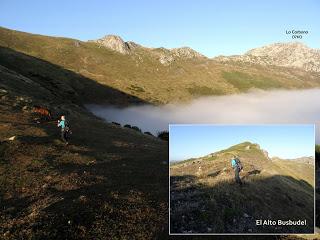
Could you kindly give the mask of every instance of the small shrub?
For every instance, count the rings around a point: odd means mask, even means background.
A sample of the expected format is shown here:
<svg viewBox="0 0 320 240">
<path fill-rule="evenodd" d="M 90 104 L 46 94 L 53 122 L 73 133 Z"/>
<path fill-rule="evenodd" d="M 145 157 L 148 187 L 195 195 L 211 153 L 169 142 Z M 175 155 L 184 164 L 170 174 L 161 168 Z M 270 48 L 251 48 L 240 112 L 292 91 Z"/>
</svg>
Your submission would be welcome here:
<svg viewBox="0 0 320 240">
<path fill-rule="evenodd" d="M 162 131 L 157 133 L 157 137 L 165 141 L 169 141 L 169 132 L 167 131 Z"/>
<path fill-rule="evenodd" d="M 140 128 L 136 126 L 133 126 L 130 128 L 139 132 L 141 132 L 141 129 Z"/>
<path fill-rule="evenodd" d="M 121 124 L 116 122 L 112 122 L 112 124 L 116 125 L 121 126 Z"/>
<path fill-rule="evenodd" d="M 128 128 L 132 128 L 131 125 L 127 124 L 125 124 L 124 127 Z"/>
</svg>

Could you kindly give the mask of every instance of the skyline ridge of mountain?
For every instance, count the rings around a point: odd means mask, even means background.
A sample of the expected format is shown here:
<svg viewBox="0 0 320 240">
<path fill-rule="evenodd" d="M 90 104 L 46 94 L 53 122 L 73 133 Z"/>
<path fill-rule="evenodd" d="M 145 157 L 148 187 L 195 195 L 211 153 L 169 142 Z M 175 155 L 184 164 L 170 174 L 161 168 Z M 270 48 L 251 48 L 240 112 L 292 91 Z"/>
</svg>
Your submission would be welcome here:
<svg viewBox="0 0 320 240">
<path fill-rule="evenodd" d="M 211 152 L 202 156 L 196 157 L 191 157 L 179 160 L 171 160 L 170 162 L 174 164 L 182 161 L 201 160 L 208 158 L 211 158 L 220 154 L 238 147 L 242 148 L 246 150 L 250 150 L 253 147 L 257 149 L 263 153 L 266 158 L 267 159 L 271 161 L 279 160 L 284 161 L 294 161 L 306 163 L 310 164 L 314 164 L 314 156 L 303 155 L 295 157 L 288 158 L 286 157 L 274 156 L 270 157 L 269 152 L 265 149 L 261 147 L 261 145 L 255 142 L 248 141 L 244 141 L 237 144 L 230 145 L 229 147 L 218 150 L 217 151 Z"/>
<path fill-rule="evenodd" d="M 218 54 L 211 56 L 207 56 L 209 55 L 205 54 L 198 50 L 196 50 L 192 47 L 188 45 L 183 45 L 175 47 L 153 46 L 145 46 L 141 44 L 131 40 L 127 40 L 129 41 L 125 41 L 125 42 L 138 45 L 145 48 L 154 49 L 162 48 L 169 49 L 189 48 L 199 53 L 209 59 L 211 59 L 222 56 L 227 57 L 233 56 L 244 55 L 248 52 L 254 49 L 256 49 L 273 44 L 287 44 L 298 43 L 306 46 L 311 49 L 318 50 L 320 51 L 320 48 L 311 47 L 307 44 L 305 42 L 295 41 L 272 42 L 267 44 L 260 44 L 260 46 L 256 47 L 252 47 L 248 48 L 248 50 L 243 51 L 243 54 Z M 102 39 L 107 36 L 115 36 L 121 38 L 122 40 L 124 39 L 120 35 L 111 33 L 103 35 L 104 36 L 96 39 L 82 39 L 69 36 L 67 36 L 47 34 L 38 33 L 15 29 L 3 26 L 0 25 L 0 28 L 2 28 L 7 30 L 30 34 L 34 35 L 50 37 L 55 38 L 61 38 L 77 40 L 83 42 L 91 42 L 96 41 L 100 39 Z"/>
<path fill-rule="evenodd" d="M 320 51 L 320 48 L 314 48 L 307 46 L 309 45 L 304 42 L 298 41 L 273 42 L 266 44 L 261 45 L 257 47 L 252 47 L 247 50 L 242 54 L 219 54 L 211 57 L 206 55 L 206 54 L 201 53 L 190 46 L 184 45 L 183 45 L 176 47 L 169 47 L 159 46 L 153 47 L 145 46 L 140 43 L 131 40 L 125 41 L 120 35 L 114 34 L 107 34 L 102 37 L 97 39 L 88 40 L 88 42 L 100 42 L 105 39 L 112 38 L 116 38 L 121 41 L 125 43 L 131 44 L 135 44 L 138 47 L 140 47 L 148 49 L 155 49 L 162 48 L 170 50 L 176 49 L 187 48 L 191 49 L 199 53 L 205 57 L 210 59 L 211 58 L 222 57 L 227 57 L 245 55 L 250 55 L 252 51 L 258 49 L 262 48 L 266 46 L 277 45 L 285 45 L 289 46 L 296 45 L 303 46 L 312 50 Z"/>
<path fill-rule="evenodd" d="M 253 89 L 269 90 L 280 89 L 308 89 L 320 87 L 319 72 L 307 71 L 302 68 L 285 67 L 255 63 L 228 61 L 224 62 L 208 58 L 187 47 L 173 49 L 159 48 L 146 48 L 134 42 L 126 42 L 117 36 L 106 37 L 106 47 L 101 46 L 102 43 L 80 41 L 75 39 L 50 37 L 0 28 L 0 45 L 3 49 L 0 64 L 9 68 L 14 65 L 13 60 L 8 54 L 7 48 L 57 65 L 100 83 L 136 97 L 146 102 L 154 104 L 160 104 L 172 102 L 184 102 L 201 96 L 226 95 L 243 93 Z M 41 70 L 34 66 L 29 70 L 38 75 Z M 50 77 L 52 73 L 47 73 L 46 78 Z M 25 67 L 18 70 L 25 71 Z"/>
<path fill-rule="evenodd" d="M 120 36 L 114 35 L 105 35 L 104 37 L 96 40 L 91 40 L 88 42 L 95 42 L 101 47 L 105 47 L 123 54 L 128 54 L 133 53 L 137 48 L 141 48 L 145 50 L 162 49 L 166 52 L 166 57 L 160 56 L 160 62 L 165 65 L 168 65 L 178 57 L 190 59 L 202 58 L 216 60 L 220 62 L 226 62 L 230 61 L 250 63 L 250 64 L 273 65 L 278 66 L 298 68 L 308 71 L 320 72 L 320 50 L 308 47 L 306 44 L 298 41 L 292 42 L 281 42 L 273 43 L 259 47 L 250 49 L 243 54 L 226 56 L 222 55 L 210 58 L 189 47 L 185 46 L 176 48 L 163 48 L 165 47 L 151 48 L 146 47 L 131 41 L 125 42 Z"/>
</svg>

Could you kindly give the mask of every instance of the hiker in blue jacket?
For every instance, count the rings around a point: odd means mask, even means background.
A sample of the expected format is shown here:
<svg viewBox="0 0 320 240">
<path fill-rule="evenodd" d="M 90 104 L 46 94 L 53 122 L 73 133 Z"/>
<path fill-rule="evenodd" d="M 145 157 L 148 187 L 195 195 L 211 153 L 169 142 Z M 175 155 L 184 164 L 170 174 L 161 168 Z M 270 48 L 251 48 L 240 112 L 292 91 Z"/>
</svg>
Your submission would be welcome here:
<svg viewBox="0 0 320 240">
<path fill-rule="evenodd" d="M 57 126 L 60 127 L 61 127 L 61 138 L 63 142 L 67 145 L 69 144 L 68 141 L 69 135 L 68 137 L 69 130 L 70 130 L 64 115 L 63 116 L 62 114 L 60 122 L 58 119 L 58 122 Z"/>
<path fill-rule="evenodd" d="M 240 173 L 242 169 L 243 168 L 241 163 L 238 157 L 236 156 L 235 156 L 231 159 L 231 163 L 233 170 L 234 168 L 235 174 L 235 179 L 236 183 L 240 184 L 241 186 L 242 184 L 242 182 L 240 178 Z"/>
</svg>

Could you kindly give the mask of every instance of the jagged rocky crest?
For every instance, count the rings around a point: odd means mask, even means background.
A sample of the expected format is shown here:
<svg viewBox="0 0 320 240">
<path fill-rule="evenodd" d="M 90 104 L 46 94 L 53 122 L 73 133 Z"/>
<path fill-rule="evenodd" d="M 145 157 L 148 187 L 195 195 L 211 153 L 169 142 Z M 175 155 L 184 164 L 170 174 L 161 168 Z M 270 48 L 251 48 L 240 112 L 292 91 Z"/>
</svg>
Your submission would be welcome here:
<svg viewBox="0 0 320 240">
<path fill-rule="evenodd" d="M 219 56 L 212 59 L 223 63 L 232 62 L 237 62 L 264 65 L 270 65 L 302 69 L 306 71 L 316 72 L 320 72 L 320 50 L 310 48 L 302 43 L 298 42 L 291 42 L 287 43 L 276 43 L 250 50 L 243 55 L 223 56 Z M 205 56 L 194 50 L 189 47 L 185 47 L 169 49 L 163 48 L 148 48 L 131 41 L 125 42 L 121 37 L 114 35 L 107 35 L 102 38 L 90 41 L 96 43 L 101 47 L 105 47 L 121 54 L 134 54 L 136 49 L 143 49 L 149 52 L 152 56 L 156 57 L 161 64 L 165 65 L 169 65 L 177 59 L 197 59 L 206 58 Z"/>
<path fill-rule="evenodd" d="M 206 58 L 205 56 L 192 49 L 189 47 L 185 47 L 169 49 L 163 48 L 150 48 L 144 47 L 136 43 L 131 41 L 125 42 L 121 37 L 114 35 L 107 35 L 102 38 L 95 40 L 90 40 L 90 42 L 96 42 L 100 47 L 104 47 L 112 50 L 117 52 L 121 54 L 130 54 L 134 53 L 136 49 L 143 49 L 149 52 L 153 56 L 157 57 L 160 63 L 164 65 L 168 65 L 172 62 L 179 58 L 182 59 L 191 59 Z"/>
<path fill-rule="evenodd" d="M 213 59 L 222 62 L 228 62 L 232 61 L 246 63 L 265 65 L 272 65 L 284 67 L 299 68 L 305 70 L 305 71 L 320 72 L 320 50 L 311 48 L 299 42 L 292 42 L 288 43 L 277 43 L 250 50 L 243 55 L 225 56 L 220 56 Z"/>
<path fill-rule="evenodd" d="M 129 54 L 131 48 L 129 48 L 135 46 L 131 43 L 128 43 L 124 41 L 123 40 L 121 37 L 114 35 L 107 35 L 103 37 L 103 38 L 95 40 L 92 40 L 92 42 L 96 42 L 100 46 L 108 48 L 113 50 L 122 54 Z"/>
</svg>

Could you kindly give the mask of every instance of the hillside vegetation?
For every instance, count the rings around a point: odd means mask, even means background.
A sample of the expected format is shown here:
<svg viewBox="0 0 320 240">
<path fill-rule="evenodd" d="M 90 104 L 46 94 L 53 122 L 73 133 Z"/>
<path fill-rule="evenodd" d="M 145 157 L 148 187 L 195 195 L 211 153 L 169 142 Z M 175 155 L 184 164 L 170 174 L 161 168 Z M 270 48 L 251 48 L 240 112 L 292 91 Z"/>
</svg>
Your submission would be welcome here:
<svg viewBox="0 0 320 240">
<path fill-rule="evenodd" d="M 172 233 L 262 233 L 271 232 L 288 233 L 313 232 L 314 190 L 314 165 L 284 161 L 280 160 L 272 161 L 264 150 L 260 149 L 259 145 L 245 142 L 224 150 L 196 159 L 187 160 L 170 165 L 170 229 Z M 255 219 L 286 220 L 292 220 L 307 219 L 307 226 L 256 226 Z M 239 155 L 244 168 L 241 174 L 244 185 L 240 186 L 234 182 L 234 173 L 230 161 L 233 155 Z"/>
<path fill-rule="evenodd" d="M 252 88 L 261 89 L 271 89 L 278 88 L 291 89 L 320 87 L 319 73 L 307 72 L 302 70 L 272 66 L 265 66 L 234 62 L 224 63 L 204 57 L 187 48 L 182 48 L 170 51 L 163 48 L 145 48 L 131 42 L 125 44 L 133 49 L 129 54 L 122 54 L 109 48 L 102 46 L 96 42 L 84 42 L 74 39 L 50 37 L 26 33 L 0 28 L 0 47 L 7 48 L 44 60 L 93 80 L 101 84 L 139 98 L 146 102 L 157 104 L 178 101 L 185 101 L 202 95 L 219 95 L 243 92 Z M 2 66 L 13 64 L 14 59 L 0 56 Z M 53 79 L 57 78 L 56 68 L 51 70 L 44 77 Z M 37 68 L 29 70 L 36 72 L 41 69 Z"/>
<path fill-rule="evenodd" d="M 1 63 L 6 62 L 6 67 L 0 65 L 0 224 L 0 239 L 157 239 L 167 235 L 167 142 L 131 129 L 107 123 L 93 116 L 82 107 L 82 103 L 88 101 L 98 101 L 104 99 L 116 104 L 127 104 L 131 102 L 141 102 L 140 100 L 108 87 L 53 64 L 6 48 L 1 48 Z M 60 114 L 65 114 L 70 123 L 73 133 L 71 137 L 70 145 L 66 146 L 60 139 L 60 131 L 55 124 Z M 32 105 L 39 105 L 52 111 L 53 119 L 48 122 L 32 112 Z"/>
</svg>

